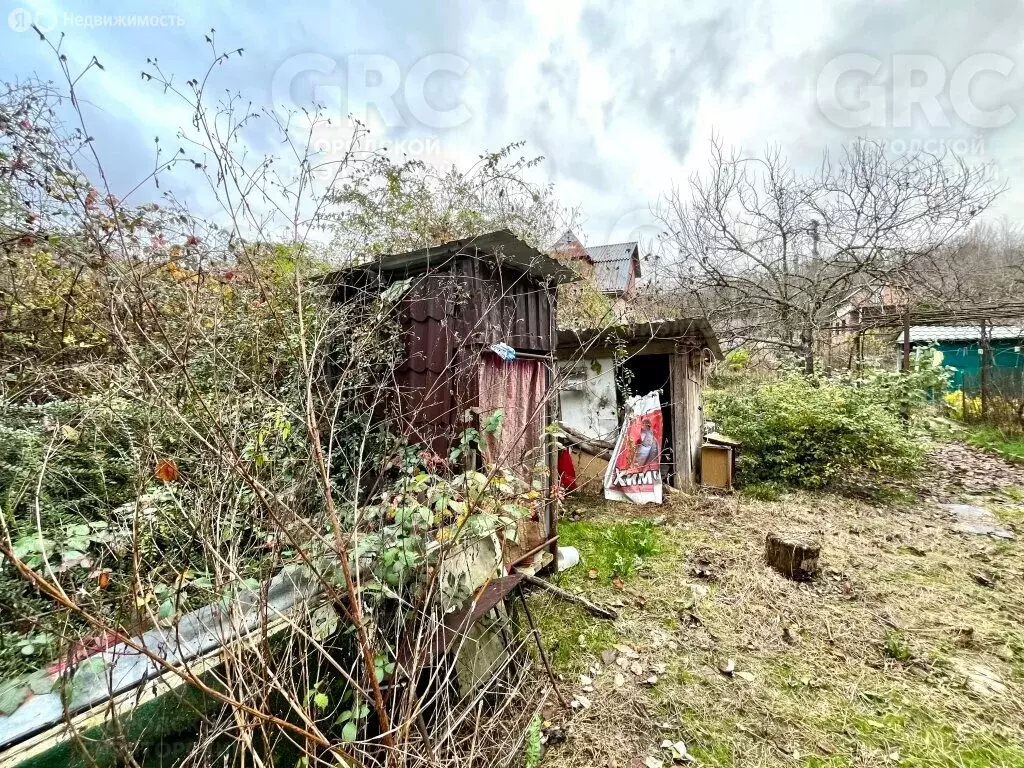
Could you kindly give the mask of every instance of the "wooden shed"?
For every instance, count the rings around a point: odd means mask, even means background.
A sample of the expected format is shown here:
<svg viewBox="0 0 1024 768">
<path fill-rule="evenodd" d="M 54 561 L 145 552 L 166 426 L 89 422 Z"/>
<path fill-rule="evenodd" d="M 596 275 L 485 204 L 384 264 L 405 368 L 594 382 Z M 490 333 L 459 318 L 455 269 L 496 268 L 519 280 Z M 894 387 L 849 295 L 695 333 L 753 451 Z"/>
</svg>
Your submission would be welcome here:
<svg viewBox="0 0 1024 768">
<path fill-rule="evenodd" d="M 397 431 L 446 458 L 467 426 L 466 413 L 482 421 L 499 408 L 504 412 L 500 436 L 489 438 L 490 459 L 509 467 L 541 460 L 541 433 L 551 418 L 549 396 L 554 376 L 554 350 L 557 342 L 556 319 L 557 285 L 577 278 L 575 272 L 526 244 L 506 230 L 399 254 L 392 254 L 332 275 L 336 300 L 349 300 L 358 293 L 369 294 L 395 286 L 402 291 L 397 313 L 405 348 L 403 359 L 394 373 L 399 400 L 392 404 Z M 515 360 L 507 360 L 491 349 L 496 344 L 505 344 L 515 350 Z"/>
<path fill-rule="evenodd" d="M 703 426 L 702 388 L 705 363 L 723 357 L 718 341 L 709 324 L 704 319 L 681 319 L 614 326 L 610 328 L 560 332 L 557 355 L 560 362 L 559 395 L 560 422 L 585 438 L 613 443 L 619 428 L 621 408 L 626 395 L 660 390 L 665 438 L 663 444 L 662 474 L 673 487 L 683 490 L 693 489 L 699 481 Z"/>
</svg>

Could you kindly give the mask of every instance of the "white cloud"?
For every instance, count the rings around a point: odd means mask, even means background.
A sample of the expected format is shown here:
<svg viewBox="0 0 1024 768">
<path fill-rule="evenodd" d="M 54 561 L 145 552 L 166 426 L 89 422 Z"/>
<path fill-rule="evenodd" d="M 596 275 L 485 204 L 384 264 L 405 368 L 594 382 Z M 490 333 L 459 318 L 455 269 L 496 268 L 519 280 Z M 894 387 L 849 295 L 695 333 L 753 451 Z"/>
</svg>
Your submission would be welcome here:
<svg viewBox="0 0 1024 768">
<path fill-rule="evenodd" d="M 356 0 L 283 6 L 216 3 L 147 9 L 181 14 L 189 23 L 182 31 L 164 35 L 105 29 L 71 31 L 68 44 L 77 56 L 94 53 L 113 67 L 89 94 L 108 111 L 106 143 L 121 144 L 142 172 L 150 161 L 144 137 L 172 135 L 177 125 L 188 125 L 186 113 L 137 77 L 146 57 L 154 55 L 184 80 L 206 61 L 202 33 L 215 26 L 219 44 L 247 48 L 243 62 L 226 65 L 217 84 L 234 86 L 257 107 L 269 106 L 274 72 L 294 55 L 314 53 L 338 63 L 336 72 L 324 80 L 342 94 L 349 55 L 385 55 L 398 63 L 404 77 L 416 61 L 436 52 L 465 57 L 471 68 L 462 76 L 442 75 L 427 81 L 435 105 L 465 104 L 472 118 L 455 129 L 426 127 L 413 119 L 397 130 L 378 125 L 376 138 L 407 148 L 422 139 L 441 151 L 423 158 L 439 164 L 473 162 L 480 153 L 523 138 L 531 143 L 525 151 L 549 157 L 545 174 L 568 205 L 583 205 L 591 240 L 619 240 L 643 229 L 648 209 L 668 188 L 704 166 L 710 136 L 752 152 L 776 143 L 800 166 L 815 163 L 824 149 L 836 149 L 859 133 L 826 121 L 817 102 L 817 78 L 828 61 L 843 53 L 867 53 L 884 63 L 876 82 L 890 100 L 901 92 L 889 80 L 894 54 L 925 54 L 937 57 L 949 71 L 971 54 L 990 51 L 1020 63 L 1024 46 L 1018 34 L 1024 12 L 1015 0 L 982 0 L 969 4 L 916 0 L 895 4 L 873 0 L 816 0 L 812 2 L 721 0 L 682 4 L 674 0 L 653 0 L 640 6 L 594 0 L 386 3 Z M 1010 105 L 1018 114 L 1008 126 L 980 132 L 953 120 L 949 128 L 923 126 L 900 130 L 888 122 L 867 132 L 888 141 L 967 140 L 984 151 L 969 160 L 998 162 L 998 173 L 1013 186 L 994 214 L 1014 211 L 1024 200 L 1022 138 L 1024 68 L 1018 65 L 1008 77 L 989 73 L 974 79 L 974 95 L 982 106 Z M 49 67 L 40 47 L 4 29 L 5 41 L 17 44 L 1 65 L 7 75 Z M 274 149 L 268 132 L 253 132 L 252 147 Z M 115 0 L 104 13 L 139 12 L 126 0 Z M 854 96 L 863 79 L 846 78 L 843 96 Z M 395 104 L 408 118 L 409 106 L 399 96 Z M 297 80 L 298 93 L 310 80 Z M 949 110 L 948 93 L 939 102 Z"/>
</svg>

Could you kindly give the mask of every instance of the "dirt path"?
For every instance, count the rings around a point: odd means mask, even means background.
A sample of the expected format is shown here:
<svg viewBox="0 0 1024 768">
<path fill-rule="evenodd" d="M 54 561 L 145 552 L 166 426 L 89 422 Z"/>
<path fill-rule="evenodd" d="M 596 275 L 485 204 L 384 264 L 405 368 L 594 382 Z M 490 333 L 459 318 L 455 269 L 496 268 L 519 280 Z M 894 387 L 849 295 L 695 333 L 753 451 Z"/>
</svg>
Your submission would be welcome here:
<svg viewBox="0 0 1024 768">
<path fill-rule="evenodd" d="M 928 475 L 931 482 L 930 488 L 938 491 L 939 500 L 948 501 L 962 496 L 997 494 L 1008 488 L 1024 489 L 1024 465 L 1012 464 L 998 457 L 962 442 L 952 442 L 938 445 L 930 458 L 931 467 Z M 929 485 L 923 489 L 928 493 Z"/>
<path fill-rule="evenodd" d="M 545 640 L 577 706 L 571 714 L 550 709 L 545 766 L 654 766 L 671 764 L 682 744 L 698 764 L 725 766 L 1024 766 L 1024 701 L 1024 575 L 1019 540 L 956 532 L 956 518 L 941 504 L 969 502 L 992 514 L 1005 530 L 1024 535 L 1024 471 L 961 446 L 943 446 L 918 500 L 888 507 L 827 495 L 791 494 L 770 503 L 737 496 L 674 497 L 660 509 L 608 505 L 601 499 L 574 505 L 580 521 L 562 525 L 563 542 L 580 547 L 585 563 L 562 575 L 561 585 L 621 609 L 617 622 L 602 622 L 548 597 L 535 595 Z M 823 543 L 823 575 L 808 585 L 789 581 L 763 565 L 763 541 L 768 530 L 816 535 Z M 656 528 L 660 549 L 617 586 L 610 577 L 615 555 L 643 525 L 623 520 L 628 515 L 665 518 Z"/>
</svg>

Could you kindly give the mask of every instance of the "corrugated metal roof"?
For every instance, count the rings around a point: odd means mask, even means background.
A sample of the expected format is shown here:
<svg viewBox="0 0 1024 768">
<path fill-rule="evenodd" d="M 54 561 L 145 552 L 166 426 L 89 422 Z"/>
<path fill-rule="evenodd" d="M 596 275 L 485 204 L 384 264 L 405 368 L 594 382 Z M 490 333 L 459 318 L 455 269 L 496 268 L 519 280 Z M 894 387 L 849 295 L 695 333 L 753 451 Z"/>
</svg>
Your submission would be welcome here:
<svg viewBox="0 0 1024 768">
<path fill-rule="evenodd" d="M 627 260 L 631 259 L 633 253 L 638 247 L 637 242 L 625 242 L 627 243 L 611 244 L 590 247 L 586 249 L 596 264 L 603 261 Z"/>
<path fill-rule="evenodd" d="M 594 281 L 596 286 L 602 293 L 620 295 L 629 289 L 631 274 L 640 275 L 639 262 L 637 256 L 638 246 L 636 242 L 622 243 L 597 246 L 586 249 L 594 264 Z"/>
<path fill-rule="evenodd" d="M 606 294 L 622 294 L 628 290 L 631 272 L 631 259 L 621 260 L 595 262 L 594 269 L 594 281 L 598 290 Z"/>
<path fill-rule="evenodd" d="M 980 325 L 962 326 L 910 326 L 910 343 L 933 343 L 943 341 L 981 341 L 981 330 Z M 989 329 L 989 339 L 994 340 L 1014 340 L 1024 338 L 1024 327 L 1014 326 L 995 326 Z M 898 341 L 902 342 L 903 334 L 899 333 Z"/>
</svg>

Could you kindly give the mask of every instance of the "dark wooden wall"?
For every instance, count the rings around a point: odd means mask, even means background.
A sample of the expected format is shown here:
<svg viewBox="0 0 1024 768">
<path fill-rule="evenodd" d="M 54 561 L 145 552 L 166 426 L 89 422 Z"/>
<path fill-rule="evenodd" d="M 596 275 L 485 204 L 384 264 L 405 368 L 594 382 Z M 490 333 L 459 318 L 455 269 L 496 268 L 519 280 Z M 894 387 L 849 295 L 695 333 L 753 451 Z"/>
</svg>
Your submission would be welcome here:
<svg viewBox="0 0 1024 768">
<path fill-rule="evenodd" d="M 461 256 L 441 270 L 412 276 L 412 286 L 400 305 L 398 317 L 405 345 L 405 357 L 394 373 L 400 394 L 396 418 L 411 442 L 422 442 L 442 456 L 446 456 L 464 427 L 463 414 L 478 403 L 477 370 L 481 351 L 492 343 L 504 342 L 521 352 L 549 354 L 552 350 L 555 291 L 524 272 L 496 265 L 491 259 Z"/>
</svg>

